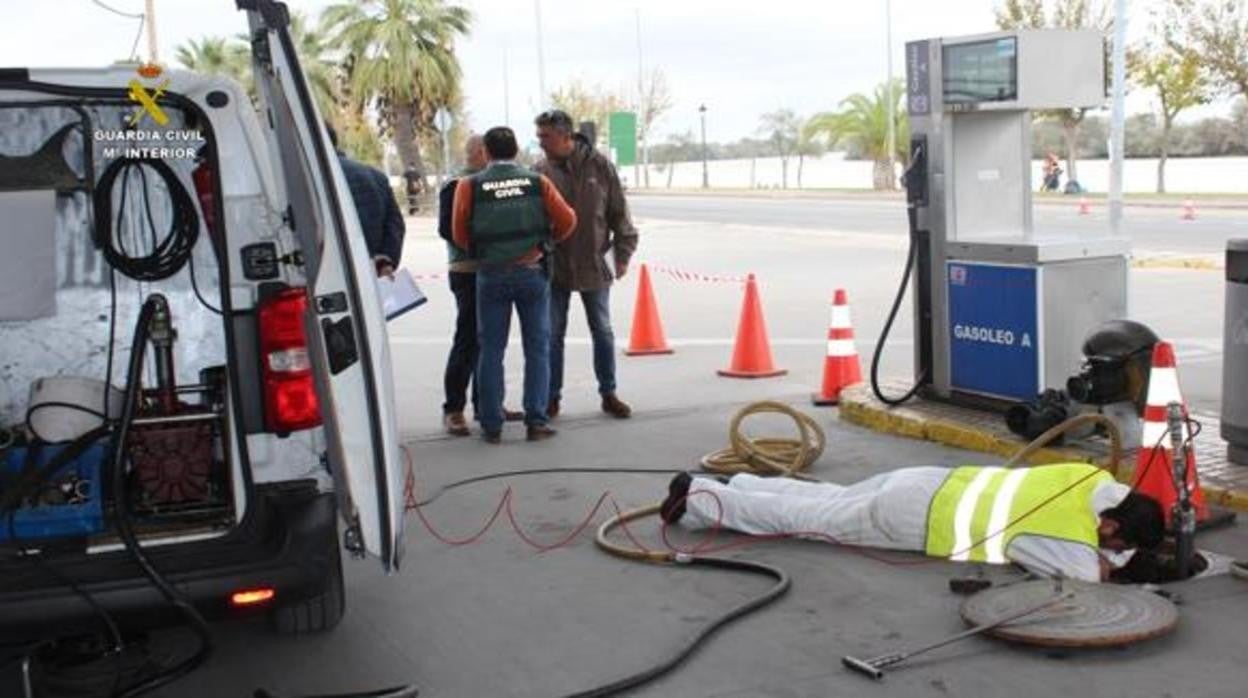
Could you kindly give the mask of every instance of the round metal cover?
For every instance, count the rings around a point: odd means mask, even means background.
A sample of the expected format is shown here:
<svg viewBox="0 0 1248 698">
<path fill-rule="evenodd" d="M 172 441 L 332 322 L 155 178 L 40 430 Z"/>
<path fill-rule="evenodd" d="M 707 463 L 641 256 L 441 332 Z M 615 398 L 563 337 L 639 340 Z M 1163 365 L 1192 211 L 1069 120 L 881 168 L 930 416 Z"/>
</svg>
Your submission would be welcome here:
<svg viewBox="0 0 1248 698">
<path fill-rule="evenodd" d="M 973 626 L 984 625 L 1043 604 L 1045 600 L 1070 595 L 1066 599 L 1000 627 L 985 631 L 989 635 L 1013 642 L 1050 647 L 1092 648 L 1121 646 L 1140 642 L 1167 634 L 1178 622 L 1178 610 L 1170 601 L 1155 594 L 1127 586 L 1063 581 L 1060 586 L 1053 580 L 1038 580 L 989 589 L 969 597 L 963 604 L 960 612 L 965 622 Z"/>
</svg>

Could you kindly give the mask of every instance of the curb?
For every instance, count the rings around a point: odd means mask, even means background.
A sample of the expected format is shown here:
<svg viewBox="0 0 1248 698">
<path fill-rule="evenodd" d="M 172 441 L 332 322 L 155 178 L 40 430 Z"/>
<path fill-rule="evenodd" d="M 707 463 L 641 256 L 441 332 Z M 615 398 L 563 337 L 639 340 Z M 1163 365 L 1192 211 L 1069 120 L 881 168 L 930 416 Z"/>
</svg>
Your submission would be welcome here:
<svg viewBox="0 0 1248 698">
<path fill-rule="evenodd" d="M 1017 440 L 1004 438 L 987 430 L 945 419 L 931 418 L 904 407 L 887 409 L 880 406 L 871 398 L 869 388 L 854 386 L 843 390 L 840 401 L 840 417 L 847 422 L 882 433 L 930 441 L 949 446 L 1008 458 L 1022 447 Z M 1105 456 L 1074 448 L 1046 447 L 1031 455 L 1027 462 L 1033 465 L 1058 462 L 1085 462 L 1104 466 Z M 1248 491 L 1206 484 L 1201 485 L 1207 504 L 1241 512 L 1248 512 Z M 1116 478 L 1126 482 L 1134 468 L 1133 464 L 1124 463 Z"/>
</svg>

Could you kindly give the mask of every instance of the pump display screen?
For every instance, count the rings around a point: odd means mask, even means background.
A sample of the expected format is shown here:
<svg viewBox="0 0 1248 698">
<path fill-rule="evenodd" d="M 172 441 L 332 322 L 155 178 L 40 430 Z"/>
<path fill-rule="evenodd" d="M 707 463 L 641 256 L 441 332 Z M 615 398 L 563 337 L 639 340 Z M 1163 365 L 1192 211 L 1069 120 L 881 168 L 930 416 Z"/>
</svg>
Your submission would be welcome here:
<svg viewBox="0 0 1248 698">
<path fill-rule="evenodd" d="M 979 102 L 1012 101 L 1018 99 L 1017 37 L 1010 37 L 971 43 L 947 45 L 942 48 L 943 95 L 945 104 L 963 104 Z"/>
</svg>

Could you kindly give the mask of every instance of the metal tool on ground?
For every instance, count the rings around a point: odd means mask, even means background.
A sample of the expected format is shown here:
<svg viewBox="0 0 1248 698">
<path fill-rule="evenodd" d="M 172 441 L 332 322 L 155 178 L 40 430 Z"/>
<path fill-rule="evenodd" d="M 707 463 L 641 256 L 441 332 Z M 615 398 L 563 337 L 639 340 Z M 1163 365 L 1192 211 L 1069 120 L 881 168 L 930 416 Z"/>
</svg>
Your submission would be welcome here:
<svg viewBox="0 0 1248 698">
<path fill-rule="evenodd" d="M 1126 646 L 1159 637 L 1172 631 L 1178 622 L 1178 609 L 1171 601 L 1157 594 L 1130 585 L 1094 583 L 1065 580 L 1061 582 L 1068 611 L 1040 614 L 1016 624 L 997 624 L 987 633 L 995 638 L 1021 644 L 1057 648 L 1105 648 Z M 1036 604 L 1052 597 L 1055 584 L 1053 580 L 1036 580 L 991 589 L 969 597 L 962 604 L 960 614 L 968 625 L 980 625 L 1017 612 L 1034 608 Z"/>
<path fill-rule="evenodd" d="M 1057 593 L 1039 603 L 1033 605 L 1020 611 L 1018 610 L 939 641 L 916 649 L 883 655 L 869 659 L 863 659 L 847 655 L 842 657 L 842 664 L 847 668 L 877 680 L 884 678 L 884 669 L 904 662 L 914 657 L 979 634 L 990 631 L 1057 605 L 1074 597 L 1074 593 Z M 1053 585 L 1048 584 L 1051 591 Z"/>
</svg>

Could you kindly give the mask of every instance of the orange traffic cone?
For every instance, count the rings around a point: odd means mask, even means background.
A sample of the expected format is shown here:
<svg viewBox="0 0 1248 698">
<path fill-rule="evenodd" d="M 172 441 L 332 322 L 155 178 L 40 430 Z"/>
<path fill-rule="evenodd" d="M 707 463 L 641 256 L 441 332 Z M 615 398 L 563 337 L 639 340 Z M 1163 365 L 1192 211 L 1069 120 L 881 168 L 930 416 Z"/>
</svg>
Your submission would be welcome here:
<svg viewBox="0 0 1248 698">
<path fill-rule="evenodd" d="M 1188 199 L 1183 202 L 1181 220 L 1196 220 L 1196 214 L 1194 200 Z"/>
<path fill-rule="evenodd" d="M 1173 453 L 1171 449 L 1171 438 L 1167 424 L 1168 404 L 1175 401 L 1181 404 L 1184 417 L 1188 414 L 1187 407 L 1180 390 L 1175 357 L 1172 346 L 1166 342 L 1158 342 L 1154 347 L 1148 387 L 1148 399 L 1143 418 L 1142 439 L 1132 488 L 1157 500 L 1161 504 L 1168 526 L 1172 523 L 1172 511 L 1177 495 L 1173 473 Z M 1198 521 L 1206 520 L 1209 514 L 1198 480 L 1191 433 L 1186 422 L 1183 426 L 1183 439 L 1186 446 L 1186 479 Z"/>
<path fill-rule="evenodd" d="M 1078 215 L 1088 215 L 1091 211 L 1089 202 L 1086 197 L 1081 197 L 1079 201 L 1078 208 Z"/>
<path fill-rule="evenodd" d="M 640 268 L 639 280 L 629 346 L 624 353 L 631 356 L 642 355 L 669 354 L 674 352 L 667 345 L 650 279 L 647 265 L 643 263 Z"/>
<path fill-rule="evenodd" d="M 746 291 L 738 328 L 733 355 L 730 368 L 718 370 L 720 376 L 745 378 L 759 378 L 779 376 L 785 374 L 786 370 L 774 368 L 759 296 L 754 275 L 750 274 L 747 278 Z"/>
<path fill-rule="evenodd" d="M 828 334 L 827 347 L 821 391 L 812 395 L 812 403 L 818 406 L 837 405 L 841 391 L 844 387 L 862 381 L 861 367 L 854 342 L 854 336 L 846 291 L 837 288 L 834 297 Z"/>
</svg>

